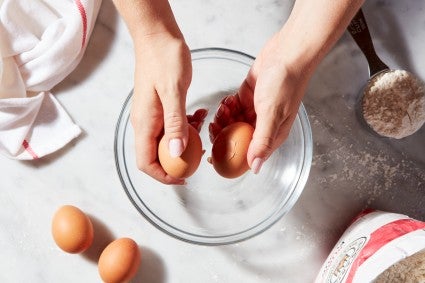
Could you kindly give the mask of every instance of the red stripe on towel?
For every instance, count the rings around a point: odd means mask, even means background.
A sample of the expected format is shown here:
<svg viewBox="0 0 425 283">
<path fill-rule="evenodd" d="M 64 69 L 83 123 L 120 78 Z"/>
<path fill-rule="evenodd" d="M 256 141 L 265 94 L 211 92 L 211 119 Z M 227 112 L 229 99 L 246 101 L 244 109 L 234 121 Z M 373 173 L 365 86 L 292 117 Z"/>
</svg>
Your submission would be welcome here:
<svg viewBox="0 0 425 283">
<path fill-rule="evenodd" d="M 80 0 L 75 0 L 75 4 L 76 4 L 81 16 L 83 27 L 83 33 L 82 44 L 82 48 L 84 48 L 86 42 L 87 32 L 87 15 L 84 7 Z"/>
<path fill-rule="evenodd" d="M 26 151 L 31 155 L 33 159 L 37 159 L 39 158 L 38 156 L 33 150 L 29 144 L 27 140 L 24 140 L 22 144 Z"/>
</svg>

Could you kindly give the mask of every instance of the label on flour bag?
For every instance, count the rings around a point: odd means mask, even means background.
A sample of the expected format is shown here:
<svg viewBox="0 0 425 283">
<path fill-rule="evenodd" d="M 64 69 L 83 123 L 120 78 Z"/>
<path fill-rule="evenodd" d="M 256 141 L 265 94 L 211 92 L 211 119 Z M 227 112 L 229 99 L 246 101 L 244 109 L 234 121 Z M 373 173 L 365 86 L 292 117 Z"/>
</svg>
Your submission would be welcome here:
<svg viewBox="0 0 425 283">
<path fill-rule="evenodd" d="M 369 210 L 360 214 L 353 222 L 343 234 L 329 255 L 316 278 L 316 283 L 361 283 L 370 282 L 375 279 L 390 266 L 407 257 L 421 250 L 425 249 L 425 222 L 418 221 L 401 214 Z"/>
</svg>

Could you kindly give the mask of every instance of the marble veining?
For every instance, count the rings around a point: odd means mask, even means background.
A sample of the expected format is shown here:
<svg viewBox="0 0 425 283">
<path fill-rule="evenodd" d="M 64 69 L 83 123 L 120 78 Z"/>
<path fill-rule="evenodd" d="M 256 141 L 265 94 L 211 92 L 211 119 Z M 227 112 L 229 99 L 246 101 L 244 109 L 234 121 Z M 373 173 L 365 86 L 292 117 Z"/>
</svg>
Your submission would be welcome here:
<svg viewBox="0 0 425 283">
<path fill-rule="evenodd" d="M 122 104 L 132 87 L 133 69 L 133 56 L 132 43 L 124 25 L 110 1 L 104 0 L 86 54 L 77 69 L 52 91 L 85 133 L 64 149 L 38 161 L 24 162 L 0 158 L 1 177 L 0 220 L 0 282 L 99 282 L 96 261 L 103 247 L 115 237 L 128 236 L 137 240 L 142 251 L 142 266 L 134 282 L 162 283 L 167 282 L 298 282 L 303 283 L 312 282 L 325 258 L 349 222 L 361 210 L 368 207 L 408 214 L 425 222 L 425 128 L 404 140 L 391 140 L 376 137 L 364 128 L 355 115 L 357 97 L 367 78 L 366 61 L 351 38 L 346 33 L 320 65 L 311 81 L 304 100 L 313 131 L 314 155 L 310 176 L 304 191 L 293 209 L 282 219 L 267 231 L 260 235 L 242 243 L 218 247 L 205 247 L 188 244 L 169 237 L 156 229 L 138 214 L 123 191 L 115 169 L 113 150 L 114 129 Z M 276 0 L 230 1 L 187 0 L 170 2 L 190 48 L 221 47 L 239 50 L 255 56 L 269 37 L 284 23 L 293 5 L 293 1 Z M 363 9 L 378 53 L 392 68 L 407 69 L 425 80 L 425 21 L 423 15 L 425 2 L 420 0 L 394 1 L 367 1 Z M 83 255 L 67 255 L 56 248 L 50 233 L 51 216 L 58 207 L 67 203 L 78 206 L 87 212 L 93 220 L 96 232 L 94 245 Z"/>
</svg>

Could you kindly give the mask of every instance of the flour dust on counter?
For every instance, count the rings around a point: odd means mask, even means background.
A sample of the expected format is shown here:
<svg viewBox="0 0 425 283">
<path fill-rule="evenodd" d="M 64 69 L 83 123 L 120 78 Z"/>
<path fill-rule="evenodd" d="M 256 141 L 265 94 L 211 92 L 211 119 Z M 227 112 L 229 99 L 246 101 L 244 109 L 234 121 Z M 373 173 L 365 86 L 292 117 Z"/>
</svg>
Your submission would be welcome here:
<svg viewBox="0 0 425 283">
<path fill-rule="evenodd" d="M 322 192 L 327 194 L 332 193 L 344 198 L 348 196 L 355 202 L 357 208 L 377 207 L 388 210 L 401 212 L 420 219 L 425 219 L 425 212 L 421 209 L 425 204 L 425 197 L 422 193 L 425 189 L 425 170 L 422 161 L 425 156 L 420 141 L 421 133 L 406 140 L 411 143 L 408 149 L 400 144 L 406 141 L 391 140 L 379 137 L 366 130 L 354 119 L 349 119 L 350 114 L 353 118 L 355 109 L 351 109 L 339 117 L 340 123 L 335 122 L 326 116 L 313 106 L 308 105 L 313 133 L 315 137 L 314 152 L 312 164 L 313 172 L 320 172 L 320 174 L 313 174 L 309 182 L 317 184 Z M 320 133 L 314 132 L 320 128 Z M 344 103 L 340 103 L 342 108 Z"/>
</svg>

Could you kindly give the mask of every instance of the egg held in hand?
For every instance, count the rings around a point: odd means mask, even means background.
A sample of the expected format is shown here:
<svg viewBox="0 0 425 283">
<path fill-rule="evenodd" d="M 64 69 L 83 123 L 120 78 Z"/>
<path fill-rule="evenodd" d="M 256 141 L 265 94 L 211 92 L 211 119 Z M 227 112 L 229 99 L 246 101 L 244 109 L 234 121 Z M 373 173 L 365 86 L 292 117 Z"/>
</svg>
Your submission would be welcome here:
<svg viewBox="0 0 425 283">
<path fill-rule="evenodd" d="M 243 122 L 236 122 L 226 127 L 218 134 L 213 143 L 211 161 L 212 164 L 217 173 L 226 178 L 235 178 L 244 174 L 249 168 L 247 160 L 247 151 L 253 135 L 254 129 L 250 124 Z"/>
<path fill-rule="evenodd" d="M 103 251 L 99 258 L 98 265 L 98 271 L 103 281 L 107 283 L 118 283 L 130 281 L 136 274 L 139 268 L 141 261 L 141 256 L 139 248 L 136 242 L 129 238 L 120 238 L 110 243 Z"/>
<path fill-rule="evenodd" d="M 52 223 L 52 235 L 57 245 L 64 251 L 70 253 L 80 253 L 88 249 L 92 243 L 94 235 L 92 223 L 87 215 L 77 207 L 70 205 L 64 205 L 58 209 L 53 218 Z"/>
<path fill-rule="evenodd" d="M 199 166 L 203 154 L 202 143 L 199 134 L 196 129 L 189 125 L 188 126 L 189 135 L 187 147 L 180 157 L 171 157 L 169 151 L 168 145 L 168 141 L 164 137 L 160 140 L 158 148 L 158 158 L 161 165 L 166 173 L 171 176 L 177 178 L 186 178 L 192 175 L 196 171 Z"/>
</svg>

